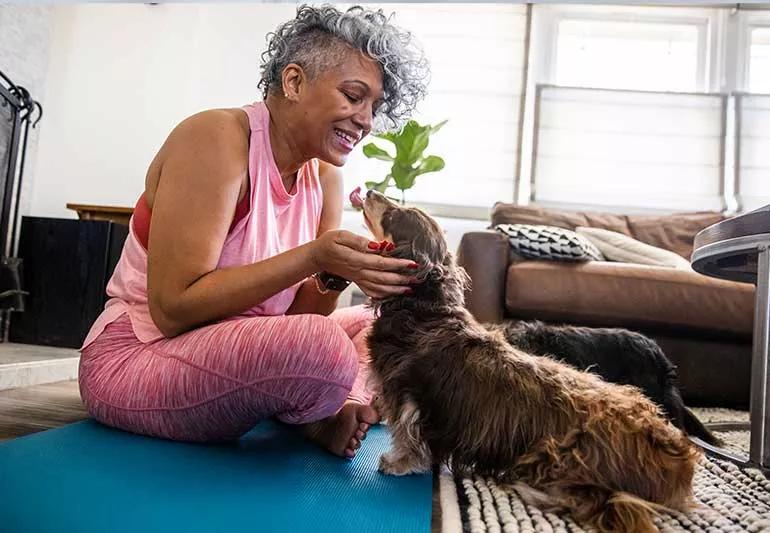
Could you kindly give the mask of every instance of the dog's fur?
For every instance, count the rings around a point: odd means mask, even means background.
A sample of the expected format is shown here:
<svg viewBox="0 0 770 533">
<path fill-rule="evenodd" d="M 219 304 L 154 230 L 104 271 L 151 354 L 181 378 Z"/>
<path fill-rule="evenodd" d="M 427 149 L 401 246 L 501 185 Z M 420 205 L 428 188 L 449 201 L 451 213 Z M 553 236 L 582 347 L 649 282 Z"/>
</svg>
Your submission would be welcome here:
<svg viewBox="0 0 770 533">
<path fill-rule="evenodd" d="M 512 345 L 530 354 L 548 356 L 568 364 L 578 369 L 590 371 L 597 374 L 603 379 L 613 383 L 636 386 L 649 398 L 661 408 L 672 423 L 683 431 L 708 443 L 716 445 L 721 443 L 697 418 L 685 405 L 680 394 L 676 368 L 655 341 L 639 333 L 617 328 L 594 328 L 552 325 L 537 321 L 525 322 L 510 321 L 504 324 L 487 325 L 488 329 L 500 331 Z"/>
<path fill-rule="evenodd" d="M 651 517 L 660 508 L 684 510 L 690 506 L 694 468 L 700 453 L 681 432 L 664 419 L 658 408 L 635 387 L 616 385 L 546 357 L 533 356 L 511 346 L 500 332 L 491 332 L 475 321 L 462 304 L 468 276 L 455 263 L 437 223 L 421 211 L 399 207 L 371 190 L 364 204 L 364 216 L 375 237 L 389 239 L 397 245 L 391 256 L 413 259 L 421 267 L 413 272 L 419 280 L 412 295 L 392 297 L 372 302 L 378 316 L 368 338 L 373 378 L 380 388 L 377 407 L 392 427 L 393 448 L 381 457 L 380 468 L 385 473 L 397 475 L 428 471 L 434 462 L 446 462 L 457 472 L 472 472 L 516 484 L 521 495 L 530 502 L 554 509 L 569 509 L 577 519 L 586 521 L 603 531 L 634 532 L 657 531 Z"/>
</svg>

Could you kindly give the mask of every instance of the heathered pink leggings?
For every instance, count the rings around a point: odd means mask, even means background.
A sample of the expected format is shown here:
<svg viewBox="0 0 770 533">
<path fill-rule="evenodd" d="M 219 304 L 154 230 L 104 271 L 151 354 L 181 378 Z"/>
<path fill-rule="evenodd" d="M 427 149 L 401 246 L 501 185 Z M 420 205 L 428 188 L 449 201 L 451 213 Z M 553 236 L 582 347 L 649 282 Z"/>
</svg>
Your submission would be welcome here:
<svg viewBox="0 0 770 533">
<path fill-rule="evenodd" d="M 258 421 L 273 416 L 288 424 L 301 424 L 319 420 L 336 413 L 348 398 L 368 404 L 372 395 L 366 388 L 367 351 L 365 339 L 372 317 L 370 310 L 357 306 L 338 310 L 328 317 L 317 315 L 301 315 L 245 318 L 222 322 L 191 331 L 174 338 L 143 344 L 134 335 L 127 314 L 110 324 L 82 353 L 79 377 L 81 396 L 89 413 L 102 423 L 136 433 L 177 440 L 214 442 L 236 439 L 251 429 Z"/>
</svg>

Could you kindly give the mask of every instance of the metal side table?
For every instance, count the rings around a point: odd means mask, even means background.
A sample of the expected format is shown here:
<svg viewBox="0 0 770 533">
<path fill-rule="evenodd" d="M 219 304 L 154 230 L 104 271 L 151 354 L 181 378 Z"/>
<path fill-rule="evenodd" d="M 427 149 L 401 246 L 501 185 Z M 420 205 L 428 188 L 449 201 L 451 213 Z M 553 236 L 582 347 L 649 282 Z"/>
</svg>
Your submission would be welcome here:
<svg viewBox="0 0 770 533">
<path fill-rule="evenodd" d="M 717 223 L 699 232 L 694 239 L 694 250 L 691 261 L 694 270 L 708 276 L 730 280 L 754 283 L 756 287 L 753 338 L 753 351 L 751 372 L 750 421 L 750 453 L 748 459 L 709 445 L 699 442 L 708 452 L 739 463 L 770 469 L 770 302 L 768 298 L 770 287 L 770 205 L 760 209 Z"/>
</svg>

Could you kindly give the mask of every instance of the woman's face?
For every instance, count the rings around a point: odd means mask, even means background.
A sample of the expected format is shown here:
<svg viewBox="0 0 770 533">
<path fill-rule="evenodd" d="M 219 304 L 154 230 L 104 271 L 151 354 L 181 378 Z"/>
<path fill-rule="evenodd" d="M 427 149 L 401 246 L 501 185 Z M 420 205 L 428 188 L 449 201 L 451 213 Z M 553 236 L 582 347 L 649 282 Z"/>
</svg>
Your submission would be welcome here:
<svg viewBox="0 0 770 533">
<path fill-rule="evenodd" d="M 383 97 L 381 66 L 377 62 L 357 52 L 349 51 L 344 61 L 337 67 L 321 73 L 312 81 L 308 80 L 298 92 L 296 102 L 299 115 L 298 128 L 295 138 L 299 140 L 305 153 L 311 157 L 317 157 L 335 166 L 342 166 L 353 149 L 371 130 L 373 117 Z"/>
</svg>

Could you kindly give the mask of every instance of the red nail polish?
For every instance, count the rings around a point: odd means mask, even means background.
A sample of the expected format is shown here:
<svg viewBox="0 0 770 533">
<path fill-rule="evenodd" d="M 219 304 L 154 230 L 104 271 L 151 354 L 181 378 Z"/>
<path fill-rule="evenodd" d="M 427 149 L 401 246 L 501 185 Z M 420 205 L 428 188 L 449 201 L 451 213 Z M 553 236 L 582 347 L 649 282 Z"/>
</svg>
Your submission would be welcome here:
<svg viewBox="0 0 770 533">
<path fill-rule="evenodd" d="M 383 241 L 379 243 L 379 249 L 380 251 L 384 251 L 386 248 L 388 244 L 388 242 L 387 241 Z"/>
<path fill-rule="evenodd" d="M 420 265 L 416 263 L 411 263 L 413 264 L 408 265 L 408 268 L 412 269 L 416 269 L 420 268 Z"/>
<path fill-rule="evenodd" d="M 385 249 L 385 251 L 391 251 L 395 249 L 396 248 L 394 244 L 392 243 L 388 243 Z"/>
<path fill-rule="evenodd" d="M 368 244 L 368 248 L 371 250 L 379 250 L 380 248 L 380 244 L 376 242 L 369 242 Z"/>
</svg>

